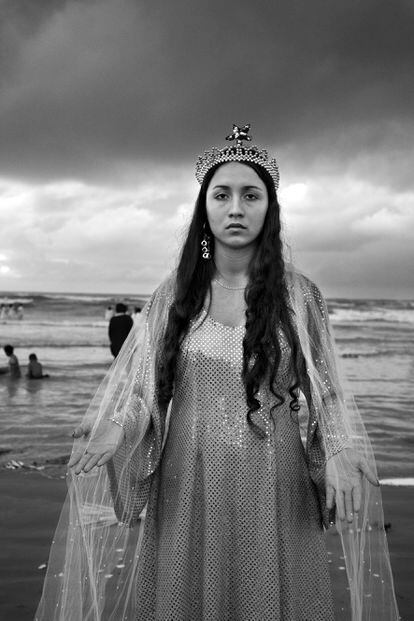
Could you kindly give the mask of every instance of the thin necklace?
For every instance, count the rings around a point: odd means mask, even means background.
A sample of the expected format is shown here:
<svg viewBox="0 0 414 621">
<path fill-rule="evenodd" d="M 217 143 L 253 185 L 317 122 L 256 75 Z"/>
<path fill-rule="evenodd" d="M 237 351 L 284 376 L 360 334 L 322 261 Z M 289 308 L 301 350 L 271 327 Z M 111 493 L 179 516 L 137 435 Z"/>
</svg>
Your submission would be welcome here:
<svg viewBox="0 0 414 621">
<path fill-rule="evenodd" d="M 219 280 L 216 278 L 212 279 L 219 285 L 223 288 L 227 289 L 228 290 L 235 290 L 233 291 L 239 290 L 243 290 L 245 289 L 247 285 L 240 286 L 234 287 L 228 285 L 223 283 Z"/>
</svg>

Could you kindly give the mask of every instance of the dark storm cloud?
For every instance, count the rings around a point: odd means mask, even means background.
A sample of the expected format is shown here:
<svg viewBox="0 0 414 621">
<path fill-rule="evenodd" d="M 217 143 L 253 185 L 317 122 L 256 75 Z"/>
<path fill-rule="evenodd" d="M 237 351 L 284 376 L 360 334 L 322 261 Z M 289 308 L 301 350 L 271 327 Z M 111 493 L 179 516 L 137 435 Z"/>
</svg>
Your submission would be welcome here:
<svg viewBox="0 0 414 621">
<path fill-rule="evenodd" d="M 391 183 L 410 185 L 411 160 L 405 167 L 381 163 L 384 151 L 407 155 L 411 149 L 413 130 L 414 90 L 412 86 L 414 43 L 412 32 L 414 5 L 408 1 L 371 0 L 279 2 L 242 0 L 197 2 L 184 0 L 140 2 L 11 2 L 3 2 L 2 63 L 2 90 L 0 109 L 1 172 L 6 175 L 37 178 L 102 176 L 134 161 L 164 163 L 192 161 L 202 146 L 220 143 L 231 122 L 251 121 L 259 144 L 278 145 L 293 166 L 352 167 L 356 161 L 372 175 L 376 170 Z M 377 158 L 379 169 L 372 166 L 371 157 Z"/>
<path fill-rule="evenodd" d="M 279 194 L 294 261 L 310 273 L 329 295 L 411 296 L 414 285 L 412 265 L 414 243 L 413 126 L 414 3 L 410 0 L 280 0 L 211 0 L 200 2 L 185 0 L 0 0 L 0 289 L 60 290 L 63 284 L 70 290 L 152 290 L 171 267 L 194 201 L 196 186 L 193 176 L 193 161 L 203 148 L 222 143 L 233 122 L 251 122 L 255 141 L 278 155 L 283 180 Z M 96 279 L 96 264 L 103 274 Z"/>
</svg>

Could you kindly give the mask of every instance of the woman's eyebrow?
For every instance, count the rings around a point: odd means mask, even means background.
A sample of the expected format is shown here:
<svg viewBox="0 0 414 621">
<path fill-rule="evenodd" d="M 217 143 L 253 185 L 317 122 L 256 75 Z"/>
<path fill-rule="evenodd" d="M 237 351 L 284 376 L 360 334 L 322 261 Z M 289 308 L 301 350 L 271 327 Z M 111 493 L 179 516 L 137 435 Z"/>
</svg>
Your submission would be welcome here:
<svg viewBox="0 0 414 621">
<path fill-rule="evenodd" d="M 264 192 L 263 191 L 263 189 L 257 186 L 253 185 L 247 185 L 240 188 L 243 190 L 253 189 Z M 216 185 L 212 188 L 213 190 L 220 189 L 231 189 L 231 187 L 227 185 Z"/>
</svg>

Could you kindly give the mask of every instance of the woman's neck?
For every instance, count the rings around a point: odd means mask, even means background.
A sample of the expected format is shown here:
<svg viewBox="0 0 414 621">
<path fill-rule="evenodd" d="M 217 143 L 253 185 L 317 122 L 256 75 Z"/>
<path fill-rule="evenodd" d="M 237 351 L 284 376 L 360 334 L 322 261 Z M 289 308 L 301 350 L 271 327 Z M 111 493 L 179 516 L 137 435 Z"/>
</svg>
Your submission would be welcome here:
<svg viewBox="0 0 414 621">
<path fill-rule="evenodd" d="M 249 265 L 254 253 L 254 246 L 249 246 L 242 248 L 231 248 L 224 246 L 216 242 L 214 256 L 214 262 L 219 276 L 223 277 L 229 284 L 234 283 L 238 284 L 242 281 L 247 279 L 249 267 Z"/>
</svg>

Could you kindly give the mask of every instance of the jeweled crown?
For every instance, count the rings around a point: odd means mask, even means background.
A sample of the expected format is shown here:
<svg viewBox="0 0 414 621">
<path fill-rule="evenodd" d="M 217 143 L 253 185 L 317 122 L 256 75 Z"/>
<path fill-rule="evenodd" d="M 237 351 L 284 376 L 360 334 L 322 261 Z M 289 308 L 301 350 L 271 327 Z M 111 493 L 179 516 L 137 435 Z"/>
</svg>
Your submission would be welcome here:
<svg viewBox="0 0 414 621">
<path fill-rule="evenodd" d="M 252 137 L 248 133 L 250 129 L 250 123 L 241 127 L 234 124 L 232 132 L 225 139 L 231 141 L 236 140 L 236 145 L 227 146 L 220 149 L 216 147 L 206 151 L 203 155 L 198 157 L 196 164 L 196 170 L 195 175 L 201 185 L 206 174 L 211 168 L 217 164 L 235 161 L 238 162 L 253 162 L 264 168 L 271 176 L 277 191 L 280 177 L 276 160 L 269 157 L 267 150 L 258 148 L 257 146 L 244 146 L 242 141 L 251 141 Z"/>
</svg>

